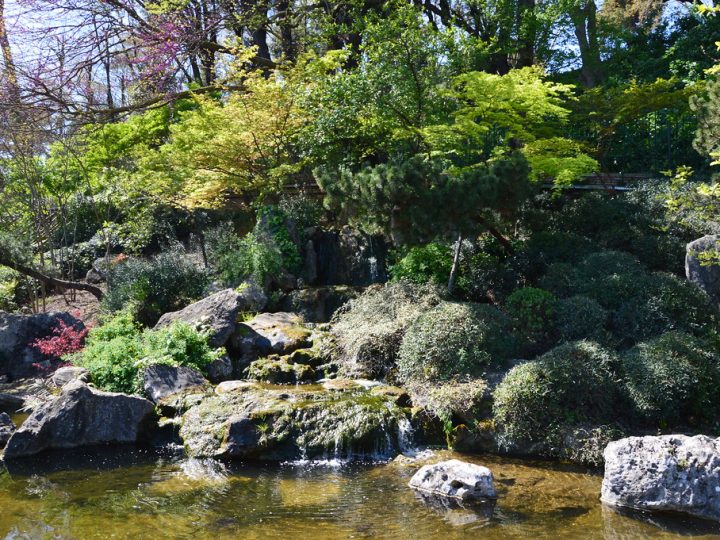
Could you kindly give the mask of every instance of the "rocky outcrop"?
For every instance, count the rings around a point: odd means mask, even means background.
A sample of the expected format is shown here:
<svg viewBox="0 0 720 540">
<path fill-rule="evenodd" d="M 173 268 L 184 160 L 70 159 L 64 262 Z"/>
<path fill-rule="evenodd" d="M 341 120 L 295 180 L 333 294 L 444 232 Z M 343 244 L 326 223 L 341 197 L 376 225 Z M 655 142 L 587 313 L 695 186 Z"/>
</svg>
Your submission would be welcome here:
<svg viewBox="0 0 720 540">
<path fill-rule="evenodd" d="M 298 349 L 307 348 L 312 345 L 311 331 L 303 325 L 302 317 L 291 313 L 281 312 L 277 313 L 263 313 L 246 322 L 238 324 L 228 346 L 235 356 L 240 358 L 240 370 L 244 369 L 252 362 L 262 357 L 272 354 L 287 355 Z"/>
<path fill-rule="evenodd" d="M 601 500 L 609 505 L 648 511 L 683 513 L 706 519 L 720 521 L 720 440 L 700 435 L 692 437 L 681 435 L 631 437 L 611 442 L 604 451 L 605 471 L 602 487 Z"/>
<path fill-rule="evenodd" d="M 210 333 L 209 343 L 211 347 L 220 347 L 225 345 L 235 329 L 237 316 L 239 312 L 247 308 L 242 294 L 233 289 L 224 289 L 178 311 L 164 314 L 159 320 L 155 327 L 156 330 L 170 325 L 176 321 L 181 321 L 201 329 L 207 329 Z"/>
<path fill-rule="evenodd" d="M 279 460 L 304 458 L 335 457 L 347 458 L 397 455 L 401 445 L 400 428 L 408 424 L 408 411 L 381 396 L 373 396 L 361 388 L 354 392 L 330 392 L 314 387 L 265 388 L 247 383 L 234 385 L 223 382 L 223 391 L 205 399 L 184 414 L 180 431 L 188 456 L 195 457 Z"/>
<path fill-rule="evenodd" d="M 35 341 L 52 335 L 60 320 L 79 329 L 84 328 L 83 322 L 66 312 L 57 312 L 27 315 L 13 314 L 0 311 L 0 375 L 7 374 L 13 379 L 31 375 L 34 371 L 33 364 L 43 362 L 45 359 L 41 353 L 30 345 Z"/>
<path fill-rule="evenodd" d="M 115 393 L 103 392 L 90 387 L 80 381 L 74 381 L 63 387 L 62 392 L 58 397 L 38 407 L 12 436 L 7 444 L 4 455 L 5 460 L 36 454 L 48 449 L 69 448 L 91 445 L 133 443 L 141 441 L 154 424 L 154 405 L 144 398 Z"/>
<path fill-rule="evenodd" d="M 201 373 L 191 367 L 183 366 L 175 366 L 160 364 L 154 364 L 145 368 L 143 375 L 143 388 L 146 396 L 155 403 L 161 403 L 166 401 L 170 398 L 189 393 L 203 393 L 210 385 Z"/>
<path fill-rule="evenodd" d="M 314 322 L 328 322 L 337 310 L 350 300 L 356 298 L 363 289 L 342 285 L 335 286 L 309 287 L 300 289 L 290 292 L 283 300 L 281 304 L 283 310 L 296 313 L 302 316 L 305 321 Z"/>
<path fill-rule="evenodd" d="M 75 380 L 79 380 L 83 382 L 90 382 L 90 374 L 88 370 L 82 367 L 66 366 L 57 369 L 50 377 L 50 383 L 57 388 L 61 388 L 67 384 Z"/>
<path fill-rule="evenodd" d="M 493 499 L 497 497 L 491 471 L 485 467 L 453 459 L 430 465 L 423 466 L 410 480 L 409 486 L 424 493 L 445 498 L 450 498 L 464 501 Z"/>
<path fill-rule="evenodd" d="M 12 421 L 9 415 L 5 413 L 0 413 L 0 449 L 4 448 L 13 433 L 16 429 L 15 425 Z"/>
<path fill-rule="evenodd" d="M 346 227 L 340 230 L 310 229 L 306 231 L 307 240 L 304 251 L 304 280 L 311 285 L 342 285 L 363 286 L 386 281 L 387 246 L 382 237 L 365 235 L 356 230 Z"/>
<path fill-rule="evenodd" d="M 720 302 L 720 261 L 716 260 L 720 253 L 720 238 L 716 235 L 708 235 L 687 244 L 686 251 L 685 267 L 687 279 L 705 292 L 716 304 Z M 707 264 L 703 264 L 703 253 L 708 259 Z"/>
</svg>

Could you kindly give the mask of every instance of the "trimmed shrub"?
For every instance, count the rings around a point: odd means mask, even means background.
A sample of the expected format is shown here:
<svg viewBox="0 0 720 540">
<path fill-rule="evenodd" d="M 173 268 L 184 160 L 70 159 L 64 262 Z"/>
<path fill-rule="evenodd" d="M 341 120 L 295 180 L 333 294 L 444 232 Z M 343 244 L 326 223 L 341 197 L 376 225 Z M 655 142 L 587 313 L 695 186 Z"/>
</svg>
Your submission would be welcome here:
<svg viewBox="0 0 720 540">
<path fill-rule="evenodd" d="M 447 284 L 449 277 L 453 260 L 451 247 L 437 243 L 431 243 L 424 246 L 411 248 L 407 254 L 389 269 L 393 280 L 406 280 L 421 284 L 430 282 L 440 285 Z"/>
<path fill-rule="evenodd" d="M 607 311 L 601 307 L 599 303 L 590 298 L 578 295 L 558 301 L 556 307 L 556 322 L 559 335 L 562 341 L 568 341 L 585 339 L 603 342 L 607 340 L 608 334 L 606 327 L 609 315 Z"/>
<path fill-rule="evenodd" d="M 405 281 L 399 281 L 368 288 L 363 294 L 344 305 L 334 316 L 332 322 L 332 331 L 335 338 L 335 350 L 333 355 L 346 374 L 379 377 L 384 376 L 394 368 L 399 347 L 406 330 L 419 316 L 442 301 L 442 290 L 432 284 L 420 285 Z"/>
<path fill-rule="evenodd" d="M 554 263 L 549 265 L 546 272 L 538 281 L 539 287 L 548 291 L 559 297 L 564 297 L 571 296 L 577 287 L 577 282 L 574 275 L 575 269 L 571 264 L 565 263 Z"/>
<path fill-rule="evenodd" d="M 534 341 L 548 341 L 555 330 L 555 313 L 557 300 L 553 294 L 542 289 L 527 287 L 514 291 L 507 299 L 506 310 L 513 320 L 516 329 Z"/>
<path fill-rule="evenodd" d="M 630 275 L 638 276 L 644 274 L 644 269 L 638 260 L 633 256 L 627 253 L 607 250 L 592 254 L 586 257 L 578 264 L 576 272 L 577 279 L 584 282 L 588 282 L 600 279 L 605 279 L 611 276 Z"/>
<path fill-rule="evenodd" d="M 679 332 L 671 332 L 645 343 L 639 344 L 624 355 L 623 362 L 626 375 L 628 392 L 641 418 L 649 424 L 663 428 L 683 424 L 715 424 L 720 412 L 720 358 L 716 352 L 709 349 L 701 340 Z"/>
<path fill-rule="evenodd" d="M 616 384 L 614 375 L 618 365 L 618 360 L 613 353 L 592 342 L 580 341 L 558 346 L 536 360 L 519 365 L 512 369 L 494 391 L 493 415 L 502 446 L 509 448 L 530 444 L 539 444 L 545 453 L 551 453 L 562 443 L 561 439 L 568 426 L 588 424 L 595 425 L 611 422 L 623 405 L 621 387 Z"/>
<path fill-rule="evenodd" d="M 502 366 L 504 361 L 518 353 L 516 342 L 508 331 L 511 325 L 507 317 L 494 307 L 488 305 L 456 302 L 443 302 L 420 316 L 408 329 L 402 341 L 398 356 L 398 377 L 403 383 L 425 381 L 447 381 L 457 377 L 470 376 L 481 376 L 489 370 Z"/>
<path fill-rule="evenodd" d="M 637 280 L 638 290 L 635 296 L 629 298 L 621 304 L 613 315 L 611 327 L 619 346 L 626 347 L 669 331 L 676 330 L 697 334 L 704 332 L 706 328 L 717 323 L 718 317 L 717 310 L 703 292 L 693 285 L 670 274 L 654 273 Z"/>
<path fill-rule="evenodd" d="M 178 310 L 201 297 L 209 281 L 207 273 L 192 262 L 182 252 L 170 251 L 158 255 L 151 260 L 139 259 L 129 259 L 113 265 L 108 272 L 108 292 L 104 300 L 104 307 L 112 312 L 130 308 L 139 323 L 152 327 L 164 313 Z"/>
<path fill-rule="evenodd" d="M 84 351 L 63 357 L 74 365 L 85 367 L 90 372 L 93 382 L 99 387 L 109 391 L 132 393 L 140 393 L 142 389 L 142 375 L 146 366 L 153 364 L 164 364 L 178 366 L 190 366 L 204 372 L 210 363 L 221 356 L 222 349 L 214 350 L 207 345 L 208 336 L 181 322 L 176 322 L 169 326 L 156 331 L 150 330 L 141 331 L 129 312 L 122 312 L 103 325 L 90 331 Z"/>
</svg>

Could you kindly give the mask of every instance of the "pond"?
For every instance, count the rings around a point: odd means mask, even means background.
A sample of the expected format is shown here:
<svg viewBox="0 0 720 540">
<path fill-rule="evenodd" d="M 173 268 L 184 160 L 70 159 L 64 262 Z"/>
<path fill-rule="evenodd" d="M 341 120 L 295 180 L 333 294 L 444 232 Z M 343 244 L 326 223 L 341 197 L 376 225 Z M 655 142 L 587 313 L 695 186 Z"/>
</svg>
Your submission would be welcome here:
<svg viewBox="0 0 720 540">
<path fill-rule="evenodd" d="M 191 538 L 195 540 L 233 538 L 311 538 L 315 540 L 344 538 L 455 539 L 475 537 L 492 538 L 671 538 L 691 534 L 709 538 L 720 533 L 720 528 L 691 520 L 622 515 L 598 502 L 601 479 L 598 475 L 564 465 L 482 456 L 459 456 L 446 451 L 437 452 L 431 460 L 457 457 L 491 467 L 500 494 L 496 505 L 469 507 L 437 504 L 416 495 L 406 484 L 420 464 L 399 461 L 373 464 L 293 463 L 269 465 L 229 464 L 208 460 L 192 460 L 131 449 L 115 450 L 77 450 L 44 454 L 35 459 L 10 464 L 8 470 L 0 470 L 0 538 Z"/>
</svg>

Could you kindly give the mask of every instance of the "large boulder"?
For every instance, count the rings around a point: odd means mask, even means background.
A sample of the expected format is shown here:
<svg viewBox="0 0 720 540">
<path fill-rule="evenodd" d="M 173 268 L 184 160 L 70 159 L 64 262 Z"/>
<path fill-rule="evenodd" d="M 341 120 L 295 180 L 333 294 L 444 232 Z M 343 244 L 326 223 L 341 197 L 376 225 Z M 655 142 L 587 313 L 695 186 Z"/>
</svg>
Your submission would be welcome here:
<svg viewBox="0 0 720 540">
<path fill-rule="evenodd" d="M 648 511 L 683 513 L 710 520 L 720 521 L 720 440 L 704 436 L 667 435 L 663 436 L 630 437 L 609 443 L 604 452 L 605 472 L 602 487 L 601 500 L 609 505 Z"/>
<path fill-rule="evenodd" d="M 49 449 L 70 448 L 93 445 L 110 444 L 137 443 L 145 437 L 154 424 L 154 405 L 144 398 L 116 393 L 103 392 L 90 387 L 81 381 L 73 381 L 64 387 L 61 394 L 52 400 L 39 406 L 12 436 L 5 449 L 4 458 L 9 459 L 33 455 Z"/>
<path fill-rule="evenodd" d="M 238 323 L 230 342 L 230 347 L 234 354 L 242 359 L 241 368 L 247 367 L 254 360 L 273 353 L 283 355 L 289 354 L 298 349 L 307 348 L 312 344 L 311 331 L 303 325 L 303 319 L 294 313 L 278 312 L 280 313 L 263 313 L 246 322 Z"/>
<path fill-rule="evenodd" d="M 171 325 L 174 321 L 181 321 L 199 328 L 210 330 L 210 336 L 209 343 L 211 347 L 220 347 L 225 345 L 235 329 L 238 313 L 245 308 L 242 294 L 233 289 L 225 289 L 209 296 L 178 311 L 163 314 L 154 328 L 157 329 Z"/>
<path fill-rule="evenodd" d="M 424 493 L 445 498 L 458 499 L 464 501 L 493 499 L 497 497 L 494 485 L 492 473 L 488 468 L 454 459 L 424 466 L 410 479 L 409 486 Z"/>
<path fill-rule="evenodd" d="M 720 261 L 715 259 L 720 255 L 720 238 L 716 235 L 708 235 L 687 244 L 686 249 L 685 267 L 687 279 L 701 289 L 716 303 L 720 303 Z M 703 264 L 703 253 L 710 257 L 709 264 Z"/>
<path fill-rule="evenodd" d="M 6 374 L 15 379 L 31 375 L 34 371 L 33 364 L 43 362 L 45 359 L 41 353 L 31 345 L 35 341 L 52 335 L 60 320 L 68 325 L 81 329 L 85 327 L 81 321 L 67 312 L 56 312 L 28 315 L 24 315 L 0 312 L 0 375 Z"/>
<path fill-rule="evenodd" d="M 180 432 L 189 457 L 201 457 L 276 460 L 329 457 L 347 458 L 372 457 L 393 457 L 401 451 L 403 428 L 408 426 L 408 410 L 397 406 L 385 397 L 372 395 L 361 387 L 353 392 L 333 392 L 311 387 L 266 388 L 244 382 L 227 382 L 221 385 L 215 395 L 206 398 L 183 415 Z"/>
<path fill-rule="evenodd" d="M 12 421 L 9 415 L 5 413 L 0 413 L 0 449 L 4 448 L 13 433 L 16 429 L 15 425 Z"/>
<path fill-rule="evenodd" d="M 174 397 L 189 393 L 203 393 L 209 386 L 208 382 L 199 371 L 187 366 L 176 366 L 161 364 L 153 364 L 145 368 L 143 375 L 143 388 L 147 397 L 155 403 L 160 403 Z"/>
</svg>

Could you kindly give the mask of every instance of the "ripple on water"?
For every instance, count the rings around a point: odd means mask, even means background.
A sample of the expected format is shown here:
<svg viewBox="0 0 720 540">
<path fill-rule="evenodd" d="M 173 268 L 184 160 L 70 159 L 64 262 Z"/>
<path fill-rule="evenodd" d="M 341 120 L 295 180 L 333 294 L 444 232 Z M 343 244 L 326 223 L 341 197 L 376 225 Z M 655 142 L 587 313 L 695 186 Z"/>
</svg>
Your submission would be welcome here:
<svg viewBox="0 0 720 540">
<path fill-rule="evenodd" d="M 230 464 L 209 460 L 182 460 L 164 457 L 126 456 L 122 459 L 98 458 L 82 469 L 52 467 L 33 475 L 22 472 L 0 472 L 0 538 L 190 538 L 194 540 L 234 538 L 309 538 L 319 540 L 342 538 L 463 539 L 476 536 L 489 539 L 524 538 L 674 538 L 691 532 L 708 538 L 719 532 L 715 525 L 702 527 L 695 522 L 634 515 L 629 516 L 602 506 L 598 500 L 601 477 L 571 467 L 491 457 L 466 457 L 438 451 L 435 455 L 378 465 L 339 463 L 293 463 L 282 466 Z M 407 487 L 408 480 L 424 460 L 437 460 L 458 457 L 489 466 L 494 471 L 500 496 L 496 503 L 476 506 L 426 499 Z"/>
</svg>

